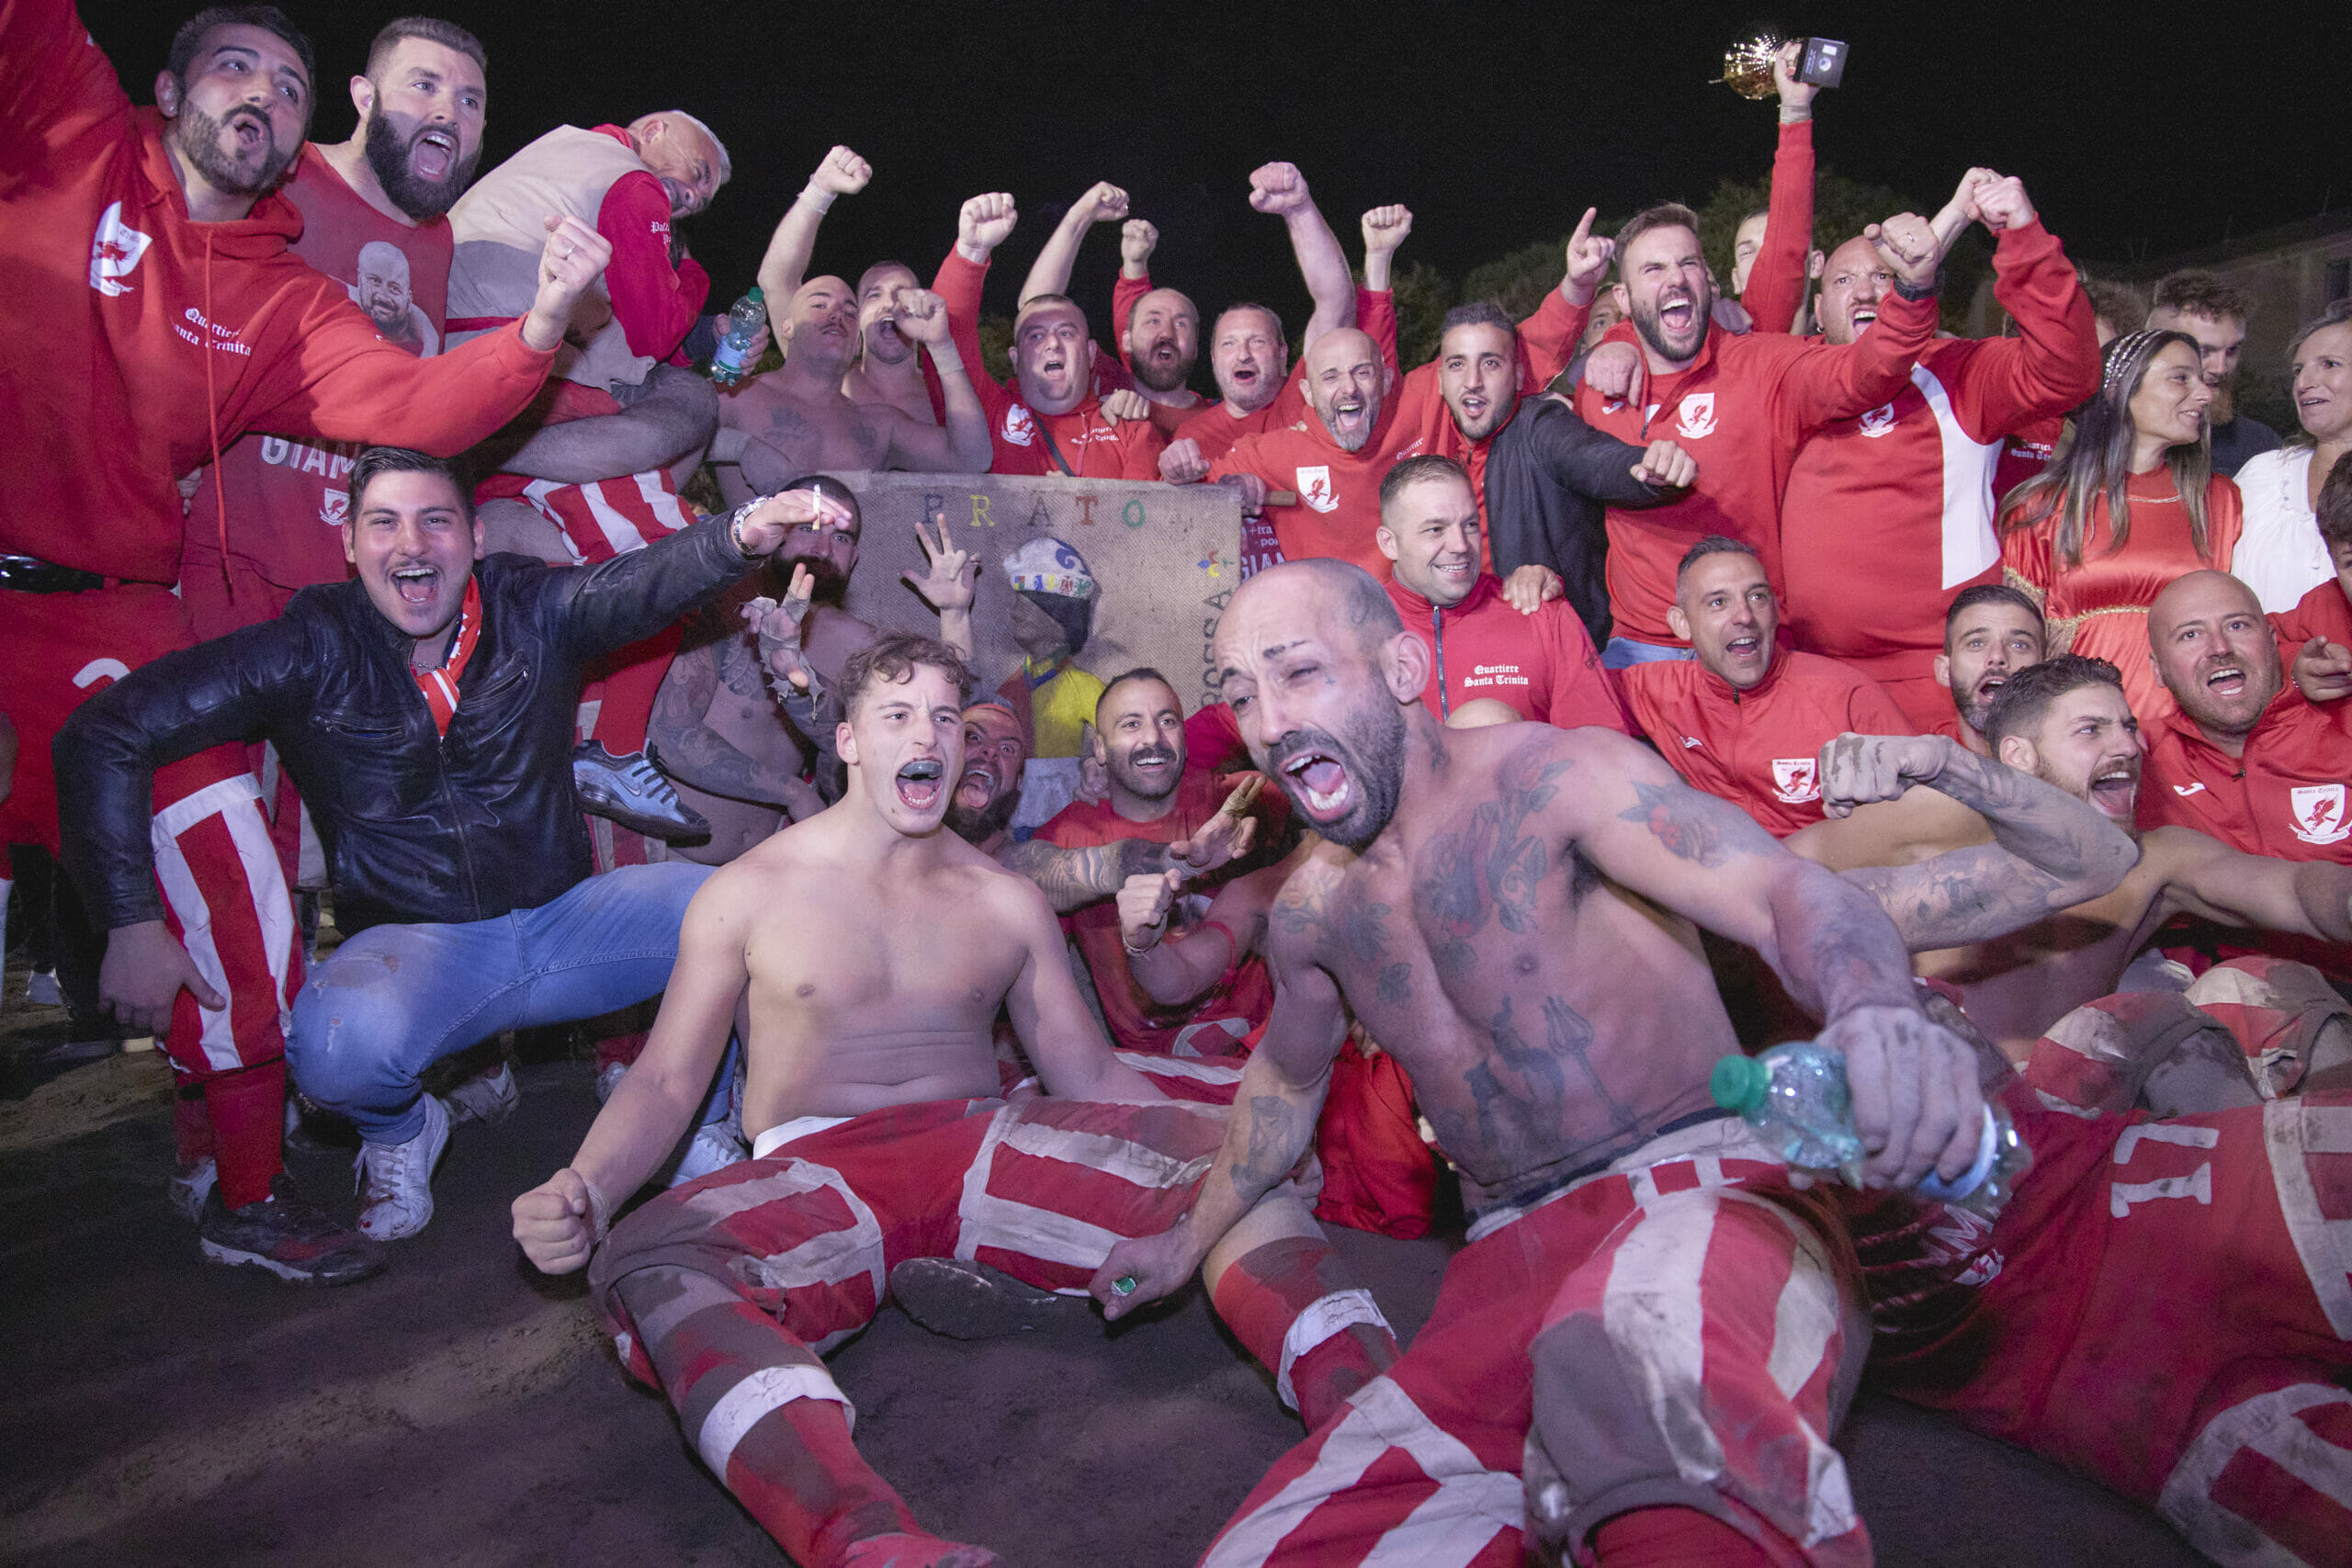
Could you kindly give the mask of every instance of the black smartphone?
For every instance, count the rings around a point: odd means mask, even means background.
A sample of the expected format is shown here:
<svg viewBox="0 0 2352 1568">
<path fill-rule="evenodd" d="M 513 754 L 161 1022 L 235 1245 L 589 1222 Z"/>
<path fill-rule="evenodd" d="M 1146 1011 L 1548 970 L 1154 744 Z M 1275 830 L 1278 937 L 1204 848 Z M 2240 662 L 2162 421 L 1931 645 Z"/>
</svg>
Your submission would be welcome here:
<svg viewBox="0 0 2352 1568">
<path fill-rule="evenodd" d="M 1811 38 L 1806 40 L 1798 78 L 1802 82 L 1822 87 L 1835 87 L 1840 85 L 1847 60 L 1847 45 L 1844 41 L 1823 38 Z"/>
</svg>

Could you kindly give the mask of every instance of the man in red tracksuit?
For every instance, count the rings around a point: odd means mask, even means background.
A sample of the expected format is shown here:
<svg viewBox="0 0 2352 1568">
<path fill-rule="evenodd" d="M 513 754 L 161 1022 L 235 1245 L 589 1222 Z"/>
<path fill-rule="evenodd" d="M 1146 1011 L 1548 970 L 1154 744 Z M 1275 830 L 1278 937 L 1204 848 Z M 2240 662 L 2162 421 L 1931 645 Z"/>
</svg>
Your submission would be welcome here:
<svg viewBox="0 0 2352 1568">
<path fill-rule="evenodd" d="M 1471 472 L 1484 519 L 1483 472 L 1491 440 L 1516 410 L 1520 386 L 1542 386 L 1557 375 L 1574 351 L 1611 253 L 1608 241 L 1589 238 L 1589 210 L 1570 244 L 1564 280 L 1517 329 L 1492 305 L 1472 305 L 1447 313 L 1438 358 L 1398 379 L 1393 335 L 1385 344 L 1361 330 L 1329 333 L 1304 358 L 1305 393 L 1314 417 L 1239 438 L 1208 470 L 1211 480 L 1240 479 L 1251 511 L 1262 505 L 1285 560 L 1326 557 L 1347 560 L 1383 579 L 1387 567 L 1373 537 L 1379 525 L 1379 484 L 1392 464 L 1422 452 L 1442 452 L 1461 460 Z M 1386 208 L 1365 217 L 1367 288 L 1385 284 L 1389 259 L 1410 228 L 1412 215 L 1402 208 Z M 1296 497 L 1283 505 L 1263 505 L 1274 492 Z"/>
<path fill-rule="evenodd" d="M 1189 764 L 1182 702 L 1164 678 L 1146 668 L 1114 679 L 1097 701 L 1094 745 L 1109 778 L 1108 796 L 1100 802 L 1074 802 L 1035 831 L 1036 839 L 1064 849 L 1084 849 L 1131 838 L 1166 843 L 1191 838 L 1217 814 L 1229 792 L 1209 767 Z M 1229 979 L 1180 1009 L 1160 1008 L 1129 976 L 1117 900 L 1106 897 L 1063 917 L 1091 972 L 1114 1043 L 1121 1049 L 1198 1056 L 1234 1055 L 1263 1025 L 1272 992 L 1261 961 L 1237 951 Z M 1261 842 L 1272 840 L 1285 815 L 1278 796 L 1269 795 L 1257 806 Z"/>
<path fill-rule="evenodd" d="M 1883 405 L 1815 428 L 1794 455 L 1781 507 L 1781 559 L 1790 629 L 1797 649 L 1846 660 L 1880 682 L 1920 730 L 1942 721 L 1950 698 L 1932 676 L 1946 603 L 1960 589 L 2000 581 L 1999 546 L 1994 531 L 1996 471 L 2010 436 L 2064 413 L 2097 390 L 2100 362 L 2091 308 L 2059 243 L 2041 225 L 2017 178 L 1990 176 L 1976 181 L 1966 209 L 1996 233 L 1996 297 L 2018 327 L 2018 337 L 1936 339 L 1922 349 L 1906 385 Z M 1819 316 L 1825 342 L 1844 346 L 1872 328 L 1893 279 L 1868 241 L 1857 237 L 1832 252 L 1824 277 Z"/>
<path fill-rule="evenodd" d="M 1502 701 L 1526 719 L 1568 728 L 1595 725 L 1631 733 L 1614 677 L 1603 668 L 1580 619 L 1564 598 L 1545 601 L 1530 615 L 1504 597 L 1500 581 L 1481 567 L 1482 525 L 1468 473 L 1452 457 L 1426 454 L 1398 462 L 1383 480 L 1377 543 L 1393 568 L 1386 589 L 1407 628 L 1430 649 L 1434 675 L 1422 691 L 1422 702 L 1442 721 L 1461 704 L 1481 697 Z"/>
<path fill-rule="evenodd" d="M 1885 693 L 1865 675 L 1820 656 L 1777 651 L 1778 608 L 1761 558 L 1751 545 L 1713 536 L 1695 545 L 1679 570 L 1678 602 L 1669 613 L 1674 633 L 1691 645 L 1693 659 L 1642 661 L 1621 671 L 1623 689 L 1636 721 L 1669 764 L 1693 787 L 1733 802 L 1780 839 L 1824 818 L 1817 756 L 1825 743 L 1841 734 L 1899 735 L 1914 731 Z"/>
<path fill-rule="evenodd" d="M 2207 570 L 2178 577 L 2160 592 L 2149 611 L 2149 633 L 2158 671 L 2179 707 L 2147 737 L 2138 817 L 2143 829 L 2172 823 L 2193 828 L 2248 854 L 2352 863 L 2352 741 L 2338 708 L 2312 705 L 2284 679 L 2277 643 L 2252 590 L 2226 573 Z M 2331 971 L 2344 970 L 2340 951 Z"/>
<path fill-rule="evenodd" d="M 1645 381 L 1627 399 L 1607 399 L 1589 380 L 1577 393 L 1576 411 L 1594 428 L 1637 445 L 1671 437 L 1697 464 L 1697 482 L 1679 501 L 1639 512 L 1610 507 L 1608 582 L 1614 631 L 1603 659 L 1613 669 L 1645 659 L 1685 659 L 1688 645 L 1668 625 L 1679 559 L 1702 537 L 1719 534 L 1754 546 L 1770 574 L 1777 576 L 1781 496 L 1794 455 L 1812 430 L 1885 403 L 1905 388 L 1913 362 L 1934 333 L 1939 246 L 1927 222 L 1909 213 L 1890 219 L 1871 236 L 1894 276 L 1894 296 L 1884 301 L 1875 329 L 1849 345 L 1815 344 L 1770 333 L 1729 335 L 1709 319 L 1715 290 L 1699 245 L 1695 214 L 1676 204 L 1638 214 L 1617 237 L 1620 291 L 1642 354 Z"/>
<path fill-rule="evenodd" d="M 1148 419 L 1115 423 L 1105 415 L 1092 389 L 1093 346 L 1083 312 L 1064 296 L 1042 294 L 1023 305 L 1016 318 L 1012 353 L 1017 383 L 1011 389 L 999 384 L 984 368 L 977 333 L 981 294 L 993 250 L 1010 236 L 1019 216 L 1011 195 L 994 192 L 968 199 L 960 211 L 957 243 L 944 261 L 932 287 L 946 304 L 955 342 L 987 413 L 993 452 L 991 473 L 1154 481 L 1165 439 Z"/>
<path fill-rule="evenodd" d="M 319 440 L 390 440 L 447 455 L 466 448 L 514 416 L 540 386 L 576 299 L 600 272 L 607 248 L 586 226 L 571 222 L 547 238 L 532 307 L 521 321 L 430 360 L 384 340 L 345 288 L 288 253 L 302 216 L 272 190 L 300 148 L 311 105 L 310 47 L 281 20 L 184 28 L 155 84 L 156 109 L 135 110 L 68 0 L 0 0 L 0 217 L 14 292 L 0 323 L 0 461 L 14 487 L 0 536 L 0 704 L 22 740 L 12 794 L 0 807 L 0 840 L 59 845 L 50 740 L 73 709 L 103 683 L 197 638 L 171 584 L 178 579 L 184 513 L 174 481 L 256 427 Z M 169 917 L 110 932 L 100 993 L 126 1026 L 160 1034 L 185 1083 L 201 1083 L 215 1134 L 217 1157 L 220 1204 L 278 1272 L 330 1280 L 369 1271 L 373 1259 L 283 1184 L 279 1145 L 285 1080 L 281 1018 L 300 981 L 289 905 L 243 749 L 221 746 L 162 771 L 156 782 L 158 868 Z"/>
</svg>

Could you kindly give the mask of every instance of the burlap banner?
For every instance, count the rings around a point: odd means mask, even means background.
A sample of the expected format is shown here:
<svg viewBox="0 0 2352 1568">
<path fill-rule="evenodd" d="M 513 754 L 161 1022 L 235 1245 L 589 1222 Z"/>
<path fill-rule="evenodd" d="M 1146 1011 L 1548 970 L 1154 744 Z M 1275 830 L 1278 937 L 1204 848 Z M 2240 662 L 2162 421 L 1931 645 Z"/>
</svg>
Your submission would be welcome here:
<svg viewBox="0 0 2352 1568">
<path fill-rule="evenodd" d="M 847 592 L 846 608 L 876 626 L 934 633 L 936 619 L 899 576 L 926 567 L 915 533 L 919 521 L 944 520 L 951 546 L 976 553 L 981 569 L 973 620 L 978 670 L 984 689 L 996 687 L 1019 667 L 1022 656 L 1012 634 L 1006 558 L 1032 539 L 1050 535 L 1078 552 L 1096 584 L 1091 632 L 1076 662 L 1102 679 L 1140 664 L 1158 668 L 1175 684 L 1189 707 L 1216 698 L 1208 678 L 1211 643 L 1223 606 L 1239 580 L 1240 519 L 1238 501 L 1228 488 L 987 475 L 952 476 L 881 472 L 842 475 L 860 498 L 864 522 L 858 563 Z"/>
</svg>

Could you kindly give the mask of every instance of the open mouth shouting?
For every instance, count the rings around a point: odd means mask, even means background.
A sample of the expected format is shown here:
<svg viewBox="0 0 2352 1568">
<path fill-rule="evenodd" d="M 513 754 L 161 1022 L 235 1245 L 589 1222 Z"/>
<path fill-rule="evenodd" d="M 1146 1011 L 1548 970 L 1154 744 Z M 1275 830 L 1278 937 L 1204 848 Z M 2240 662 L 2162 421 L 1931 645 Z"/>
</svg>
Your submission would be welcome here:
<svg viewBox="0 0 2352 1568">
<path fill-rule="evenodd" d="M 1878 317 L 1878 308 L 1874 305 L 1857 305 L 1850 311 L 1849 320 L 1852 333 L 1859 337 Z"/>
<path fill-rule="evenodd" d="M 1765 655 L 1764 642 L 1759 631 L 1740 632 L 1728 639 L 1724 646 L 1724 657 L 1734 669 L 1746 672 L 1760 671 L 1763 667 Z"/>
<path fill-rule="evenodd" d="M 967 768 L 958 783 L 954 803 L 967 810 L 975 811 L 984 810 L 994 799 L 997 787 L 996 776 L 985 763 L 976 763 Z"/>
<path fill-rule="evenodd" d="M 1370 438 L 1372 420 L 1370 399 L 1355 394 L 1349 394 L 1334 400 L 1330 407 L 1329 421 L 1331 435 L 1342 448 L 1351 452 L 1359 449 Z"/>
<path fill-rule="evenodd" d="M 2200 671 L 2202 682 L 2207 690 L 2222 698 L 2233 698 L 2243 695 L 2247 689 L 2247 677 L 2242 663 L 2233 659 L 2210 661 Z"/>
<path fill-rule="evenodd" d="M 421 609 L 429 607 L 435 603 L 442 575 L 438 568 L 424 563 L 414 563 L 392 569 L 388 574 L 392 588 L 403 604 Z"/>
<path fill-rule="evenodd" d="M 447 177 L 455 167 L 458 157 L 458 142 L 453 131 L 436 127 L 423 130 L 412 143 L 410 158 L 412 171 L 420 178 L 432 182 L 438 182 Z"/>
<path fill-rule="evenodd" d="M 897 773 L 895 782 L 899 798 L 909 809 L 924 815 L 941 807 L 944 792 L 944 765 L 940 758 L 918 758 L 903 765 Z"/>
<path fill-rule="evenodd" d="M 1695 297 L 1687 291 L 1678 289 L 1660 294 L 1657 306 L 1657 317 L 1661 330 L 1672 342 L 1687 341 L 1697 330 L 1699 320 Z"/>
<path fill-rule="evenodd" d="M 1346 817 L 1355 804 L 1356 789 L 1345 763 L 1330 751 L 1306 744 L 1280 763 L 1278 771 L 1292 799 L 1309 818 L 1319 824 L 1329 824 Z"/>
<path fill-rule="evenodd" d="M 2140 776 L 2140 762 L 2136 760 L 2104 766 L 2092 776 L 2089 785 L 2089 798 L 2092 804 L 2112 819 L 2127 822 L 2132 821 Z"/>
</svg>

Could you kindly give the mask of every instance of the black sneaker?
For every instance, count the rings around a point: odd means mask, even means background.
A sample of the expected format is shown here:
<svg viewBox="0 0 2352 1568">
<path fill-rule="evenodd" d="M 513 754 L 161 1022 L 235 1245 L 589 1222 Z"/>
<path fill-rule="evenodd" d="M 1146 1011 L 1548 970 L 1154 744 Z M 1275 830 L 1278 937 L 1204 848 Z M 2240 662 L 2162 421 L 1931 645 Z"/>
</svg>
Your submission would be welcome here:
<svg viewBox="0 0 2352 1568">
<path fill-rule="evenodd" d="M 379 1273 L 386 1264 L 381 1246 L 355 1230 L 338 1224 L 299 1194 L 289 1177 L 281 1172 L 273 1181 L 270 1197 L 234 1210 L 227 1209 L 217 1186 L 206 1194 L 197 1227 L 204 1257 L 223 1265 L 260 1267 L 292 1283 L 323 1285 L 350 1284 Z"/>
<path fill-rule="evenodd" d="M 669 841 L 707 840 L 712 831 L 709 821 L 682 801 L 669 781 L 641 751 L 616 758 L 598 740 L 581 743 L 572 754 L 575 794 L 584 811 L 607 818 L 629 829 Z"/>
<path fill-rule="evenodd" d="M 888 1273 L 889 1293 L 910 1318 L 933 1334 L 966 1340 L 1002 1337 L 1087 1317 L 1091 1298 L 1066 1296 L 1026 1284 L 988 1265 L 951 1258 L 919 1258 L 904 1260 Z"/>
</svg>

